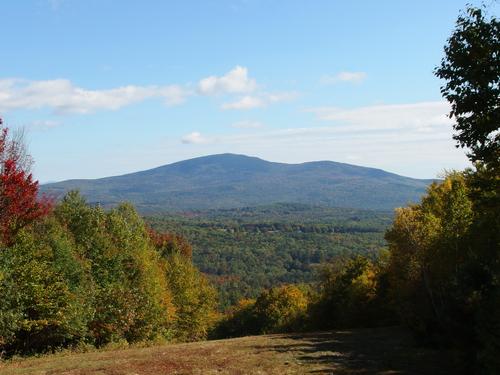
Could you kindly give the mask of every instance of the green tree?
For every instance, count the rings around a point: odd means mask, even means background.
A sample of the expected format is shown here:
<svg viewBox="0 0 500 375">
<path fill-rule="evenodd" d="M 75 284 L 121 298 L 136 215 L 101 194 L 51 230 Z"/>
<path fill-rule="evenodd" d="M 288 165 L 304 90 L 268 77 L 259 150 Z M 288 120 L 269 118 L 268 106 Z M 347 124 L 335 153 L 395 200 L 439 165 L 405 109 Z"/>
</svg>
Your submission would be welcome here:
<svg viewBox="0 0 500 375">
<path fill-rule="evenodd" d="M 166 282 L 162 263 L 159 255 L 152 244 L 144 222 L 132 206 L 124 204 L 106 213 L 101 208 L 88 206 L 78 193 L 72 192 L 65 197 L 55 212 L 61 223 L 69 229 L 74 238 L 79 253 L 88 260 L 90 265 L 89 272 L 95 285 L 94 314 L 89 326 L 95 344 L 100 345 L 123 339 L 132 342 L 168 335 L 169 322 L 172 316 L 171 293 Z"/>
<path fill-rule="evenodd" d="M 457 21 L 455 29 L 444 48 L 445 56 L 442 60 L 440 66 L 436 68 L 435 74 L 446 82 L 441 88 L 442 95 L 450 102 L 452 108 L 450 114 L 456 121 L 454 128 L 457 132 L 454 136 L 460 146 L 470 148 L 469 156 L 472 161 L 480 161 L 488 164 L 492 163 L 498 167 L 500 155 L 500 134 L 498 130 L 500 126 L 500 21 L 494 17 L 486 18 L 484 9 L 469 7 L 464 14 L 460 15 Z"/>
<path fill-rule="evenodd" d="M 447 176 L 443 182 L 431 185 L 426 195 L 419 204 L 397 210 L 393 226 L 386 235 L 390 251 L 389 272 L 393 295 L 401 317 L 411 327 L 417 338 L 424 342 L 459 348 L 469 372 L 475 370 L 479 373 L 496 373 L 493 369 L 498 368 L 498 356 L 494 354 L 500 349 L 500 308 L 498 276 L 499 257 L 498 232 L 491 232 L 495 225 L 484 220 L 489 214 L 477 209 L 471 190 L 473 174 L 456 172 Z"/>
<path fill-rule="evenodd" d="M 386 235 L 391 253 L 390 268 L 393 288 L 402 318 L 409 324 L 420 338 L 442 341 L 458 339 L 465 343 L 471 335 L 463 324 L 468 321 L 470 328 L 472 316 L 470 312 L 474 309 L 474 288 L 467 280 L 469 273 L 469 265 L 474 256 L 469 237 L 473 216 L 472 203 L 468 196 L 467 181 L 461 173 L 455 173 L 448 176 L 444 182 L 431 185 L 426 196 L 422 200 L 421 204 L 397 210 L 393 226 Z"/>
<path fill-rule="evenodd" d="M 246 335 L 255 335 L 260 333 L 261 326 L 260 328 L 255 311 L 255 299 L 245 299 L 240 300 L 223 315 L 221 317 L 210 334 L 211 337 L 217 339 L 221 338 L 238 337 Z"/>
<path fill-rule="evenodd" d="M 472 299 L 477 304 L 473 311 L 477 319 L 469 327 L 475 328 L 477 337 L 474 342 L 477 358 L 482 371 L 494 373 L 496 368 L 500 368 L 500 359 L 494 353 L 500 352 L 500 217 L 500 22 L 495 16 L 486 17 L 486 9 L 469 6 L 457 21 L 456 27 L 445 48 L 445 55 L 440 66 L 436 68 L 435 74 L 446 81 L 441 90 L 444 97 L 450 102 L 452 109 L 450 114 L 455 120 L 454 128 L 457 132 L 453 137 L 458 141 L 458 145 L 469 149 L 468 157 L 475 163 L 475 169 L 466 171 L 469 198 L 472 205 L 473 217 L 467 238 L 471 247 L 467 263 L 468 277 L 461 286 L 468 290 L 473 289 L 475 293 Z M 457 241 L 465 241 L 466 237 L 457 234 Z"/>
<path fill-rule="evenodd" d="M 262 291 L 256 299 L 242 299 L 234 306 L 220 319 L 212 333 L 212 337 L 221 338 L 271 333 L 278 333 L 305 330 L 307 322 L 307 312 L 309 301 L 310 292 L 307 286 L 303 285 L 290 285 L 290 284 L 271 288 L 267 290 Z"/>
<path fill-rule="evenodd" d="M 254 313 L 256 318 L 260 333 L 275 333 L 299 330 L 303 328 L 305 321 L 308 304 L 308 299 L 306 294 L 297 285 L 284 285 L 279 287 L 275 287 L 268 290 L 263 291 L 256 300 L 254 307 Z"/>
<path fill-rule="evenodd" d="M 317 285 L 317 293 L 309 309 L 310 323 L 314 328 L 328 328 L 374 326 L 386 323 L 391 323 L 392 314 L 384 298 L 385 289 L 381 287 L 381 279 L 385 274 L 385 268 L 380 264 L 375 263 L 363 256 L 358 256 L 351 258 L 338 258 L 324 265 L 321 271 Z"/>
<path fill-rule="evenodd" d="M 207 338 L 209 330 L 215 322 L 216 318 L 217 295 L 216 291 L 210 284 L 205 276 L 192 264 L 191 259 L 176 252 L 166 256 L 165 274 L 169 287 L 172 293 L 173 302 L 175 310 L 173 325 L 174 333 L 175 338 L 182 341 L 193 341 Z"/>
<path fill-rule="evenodd" d="M 71 238 L 55 220 L 49 219 L 30 230 L 25 228 L 16 237 L 13 246 L 3 249 L 0 259 L 0 339 L 0 345 L 5 351 L 26 353 L 51 349 L 72 344 L 85 339 L 87 335 L 87 325 L 92 316 L 91 281 L 86 277 L 85 270 L 86 266 L 73 251 L 74 247 Z"/>
</svg>

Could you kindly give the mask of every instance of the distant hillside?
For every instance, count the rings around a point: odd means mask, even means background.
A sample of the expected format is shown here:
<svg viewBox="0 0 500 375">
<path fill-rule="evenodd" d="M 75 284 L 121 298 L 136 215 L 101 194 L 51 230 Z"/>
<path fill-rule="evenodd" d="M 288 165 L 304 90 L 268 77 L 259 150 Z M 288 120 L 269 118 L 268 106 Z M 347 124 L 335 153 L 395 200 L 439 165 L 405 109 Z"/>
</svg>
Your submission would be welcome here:
<svg viewBox="0 0 500 375">
<path fill-rule="evenodd" d="M 173 214 L 157 215 L 146 217 L 146 222 L 154 229 L 160 232 L 171 232 L 183 235 L 193 247 L 193 260 L 198 269 L 208 276 L 218 291 L 220 309 L 224 310 L 235 304 L 243 298 L 257 298 L 263 289 L 283 284 L 309 283 L 317 281 L 317 266 L 340 256 L 362 255 L 371 257 L 377 254 L 381 247 L 385 246 L 384 233 L 393 221 L 393 211 L 382 211 L 310 206 L 299 204 L 275 204 L 261 207 L 188 212 L 184 214 Z"/>
<path fill-rule="evenodd" d="M 401 176 L 376 169 L 328 161 L 309 162 L 298 164 L 289 164 L 270 162 L 258 158 L 232 154 L 221 154 L 187 160 L 144 171 L 119 176 L 90 180 L 71 180 L 43 185 L 41 191 L 59 197 L 71 189 L 78 189 L 92 203 L 99 203 L 104 206 L 112 206 L 122 201 L 131 201 L 141 212 L 150 214 L 160 212 L 233 208 L 271 204 L 281 202 L 288 202 L 339 207 L 346 207 L 370 209 L 390 209 L 418 200 L 432 180 L 421 180 Z"/>
</svg>

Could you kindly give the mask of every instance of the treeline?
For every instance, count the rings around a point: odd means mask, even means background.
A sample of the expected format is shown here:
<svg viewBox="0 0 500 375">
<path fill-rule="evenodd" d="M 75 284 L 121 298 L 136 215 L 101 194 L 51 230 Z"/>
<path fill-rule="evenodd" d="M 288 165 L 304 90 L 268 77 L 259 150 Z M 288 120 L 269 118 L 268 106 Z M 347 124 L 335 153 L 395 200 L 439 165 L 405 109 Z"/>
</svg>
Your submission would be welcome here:
<svg viewBox="0 0 500 375">
<path fill-rule="evenodd" d="M 3 221 L 0 253 L 0 352 L 5 355 L 44 352 L 60 348 L 87 345 L 99 347 L 118 342 L 129 343 L 153 340 L 197 340 L 205 338 L 216 316 L 216 292 L 206 279 L 192 264 L 190 246 L 179 236 L 155 233 L 148 228 L 132 206 L 125 204 L 109 211 L 87 205 L 79 193 L 71 192 L 59 203 L 52 207 L 44 206 L 43 212 L 39 212 L 40 200 L 35 195 L 27 197 L 19 182 L 28 182 L 35 192 L 37 186 L 23 170 L 14 164 L 14 172 L 3 167 L 0 176 L 0 204 L 3 210 L 0 217 Z M 14 173 L 18 179 L 9 178 Z M 21 200 L 26 206 L 18 206 Z"/>
<path fill-rule="evenodd" d="M 310 224 L 306 225 L 302 224 L 295 224 L 275 222 L 276 223 L 261 223 L 235 224 L 209 223 L 200 223 L 199 226 L 206 229 L 228 231 L 232 233 L 245 232 L 288 232 L 311 233 L 358 233 L 380 232 L 380 227 L 361 226 L 337 226 L 329 224 Z"/>
<path fill-rule="evenodd" d="M 389 288 L 387 281 L 387 259 L 382 256 L 375 263 L 364 256 L 357 256 L 352 258 L 339 258 L 332 262 L 323 266 L 316 282 L 309 284 L 288 284 L 271 288 L 263 291 L 254 299 L 242 299 L 219 321 L 211 336 L 217 338 L 261 334 L 318 330 L 323 329 L 383 326 L 397 323 L 398 321 L 388 294 Z"/>
<path fill-rule="evenodd" d="M 161 221 L 170 219 L 179 223 L 235 227 L 242 228 L 249 224 L 250 229 L 253 225 L 269 226 L 281 226 L 288 229 L 296 226 L 309 227 L 320 227 L 324 226 L 349 229 L 361 229 L 370 228 L 377 231 L 384 230 L 392 221 L 393 211 L 381 211 L 311 205 L 295 203 L 277 203 L 275 204 L 241 208 L 223 209 L 215 209 L 203 211 L 191 211 L 175 214 L 150 216 L 153 220 L 157 219 Z"/>
</svg>

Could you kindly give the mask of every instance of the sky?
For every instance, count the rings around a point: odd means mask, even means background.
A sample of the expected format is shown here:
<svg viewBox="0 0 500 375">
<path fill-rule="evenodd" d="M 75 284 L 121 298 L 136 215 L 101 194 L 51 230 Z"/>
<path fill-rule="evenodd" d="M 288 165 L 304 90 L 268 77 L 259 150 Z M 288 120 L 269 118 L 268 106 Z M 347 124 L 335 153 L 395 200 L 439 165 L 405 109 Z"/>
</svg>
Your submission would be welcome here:
<svg viewBox="0 0 500 375">
<path fill-rule="evenodd" d="M 138 171 L 198 156 L 228 152 L 255 156 L 272 161 L 292 163 L 320 160 L 329 160 L 377 168 L 415 178 L 433 178 L 450 169 L 463 169 L 469 165 L 464 150 L 455 148 L 449 107 L 440 94 L 440 82 L 432 73 L 443 56 L 443 48 L 452 32 L 457 17 L 468 1 L 457 0 L 423 1 L 383 0 L 379 1 L 213 0 L 186 1 L 34 0 L 12 1 L 0 0 L 1 27 L 0 40 L 0 115 L 10 129 L 25 128 L 29 149 L 35 161 L 34 174 L 42 183 L 73 178 L 95 178 Z M 489 12 L 498 13 L 498 3 Z"/>
</svg>

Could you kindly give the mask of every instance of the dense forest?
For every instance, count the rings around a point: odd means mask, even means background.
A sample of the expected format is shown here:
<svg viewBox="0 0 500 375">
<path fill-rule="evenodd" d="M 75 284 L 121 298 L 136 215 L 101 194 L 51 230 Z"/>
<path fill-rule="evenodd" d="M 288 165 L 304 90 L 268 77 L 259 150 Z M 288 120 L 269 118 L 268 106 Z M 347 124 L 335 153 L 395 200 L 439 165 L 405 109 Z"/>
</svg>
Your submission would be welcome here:
<svg viewBox="0 0 500 375">
<path fill-rule="evenodd" d="M 320 207 L 297 204 L 279 204 L 261 207 L 226 210 L 215 210 L 186 213 L 182 215 L 165 215 L 145 218 L 156 231 L 173 232 L 183 235 L 193 245 L 193 260 L 196 266 L 207 275 L 219 291 L 219 305 L 222 310 L 234 304 L 242 298 L 254 298 L 265 288 L 283 284 L 312 282 L 317 276 L 322 264 L 335 258 L 361 254 L 374 258 L 384 244 L 384 233 L 392 221 L 393 212 Z"/>
</svg>

